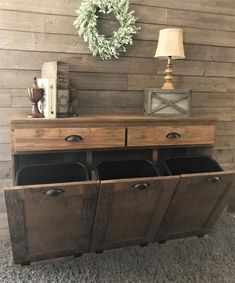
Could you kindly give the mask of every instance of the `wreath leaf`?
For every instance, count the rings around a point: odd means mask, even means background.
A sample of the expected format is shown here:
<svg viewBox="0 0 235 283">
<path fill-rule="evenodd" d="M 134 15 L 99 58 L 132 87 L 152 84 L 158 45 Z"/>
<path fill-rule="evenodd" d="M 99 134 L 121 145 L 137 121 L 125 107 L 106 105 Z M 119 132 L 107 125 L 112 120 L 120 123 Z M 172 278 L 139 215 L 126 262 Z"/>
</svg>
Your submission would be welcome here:
<svg viewBox="0 0 235 283">
<path fill-rule="evenodd" d="M 135 11 L 129 11 L 129 0 L 96 0 L 98 1 L 90 0 L 84 0 L 79 8 L 76 12 L 77 16 L 73 23 L 73 24 L 78 31 L 79 36 L 83 37 L 84 41 L 88 43 L 89 48 L 93 56 L 99 55 L 102 59 L 108 60 L 113 57 L 118 58 L 121 52 L 119 51 L 126 52 L 125 45 L 133 45 L 133 35 L 137 33 L 140 28 L 135 25 L 137 18 L 133 15 Z M 113 32 L 113 35 L 109 38 L 104 35 L 99 33 L 97 29 L 97 20 L 99 16 L 98 13 L 109 14 L 112 12 L 114 13 L 120 25 L 119 29 Z"/>
</svg>

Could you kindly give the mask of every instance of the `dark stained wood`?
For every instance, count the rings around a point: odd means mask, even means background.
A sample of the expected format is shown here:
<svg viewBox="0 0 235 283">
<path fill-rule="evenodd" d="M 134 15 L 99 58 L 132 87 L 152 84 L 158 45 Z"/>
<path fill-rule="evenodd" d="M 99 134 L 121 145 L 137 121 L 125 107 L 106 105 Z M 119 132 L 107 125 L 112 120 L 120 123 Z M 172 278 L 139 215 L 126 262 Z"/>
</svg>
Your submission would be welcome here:
<svg viewBox="0 0 235 283">
<path fill-rule="evenodd" d="M 228 202 L 229 195 L 234 188 L 233 188 L 232 184 L 235 180 L 234 172 L 215 172 L 213 173 L 202 173 L 181 175 L 180 181 L 177 188 L 171 203 L 158 231 L 155 240 L 156 241 L 166 240 L 194 234 L 195 235 L 202 235 L 208 232 L 218 218 L 218 217 L 225 207 L 226 199 Z M 220 181 L 215 183 L 208 182 L 209 178 L 219 176 Z"/>
<path fill-rule="evenodd" d="M 101 181 L 101 184 L 95 220 L 92 238 L 91 247 L 91 251 L 115 248 L 136 244 L 147 243 L 152 241 L 168 206 L 169 202 L 177 184 L 179 182 L 179 178 L 174 176 L 175 177 L 162 177 L 144 178 L 120 180 Z M 146 183 L 151 184 L 146 189 L 142 190 L 135 189 L 133 186 L 140 183 Z"/>
<path fill-rule="evenodd" d="M 174 61 L 174 80 L 177 88 L 191 88 L 193 92 L 193 113 L 209 113 L 217 116 L 219 121 L 226 121 L 225 125 L 234 119 L 234 108 L 233 104 L 234 82 L 235 43 L 234 38 L 234 3 L 230 0 L 213 1 L 209 0 L 183 0 L 179 1 L 169 0 L 130 0 L 130 8 L 138 18 L 137 25 L 143 27 L 134 38 L 134 44 L 127 47 L 127 52 L 122 54 L 120 58 L 108 61 L 92 56 L 87 44 L 83 39 L 77 36 L 77 32 L 72 23 L 75 17 L 75 10 L 81 5 L 81 0 L 62 1 L 49 0 L 43 5 L 39 2 L 11 0 L 0 4 L 0 37 L 4 40 L 0 40 L 0 93 L 1 97 L 0 108 L 1 114 L 0 131 L 1 140 L 1 126 L 9 126 L 9 121 L 14 114 L 18 112 L 26 115 L 30 110 L 30 103 L 27 97 L 27 88 L 31 85 L 32 79 L 35 75 L 39 77 L 42 63 L 47 61 L 60 60 L 68 62 L 70 66 L 72 81 L 77 89 L 75 111 L 80 114 L 142 114 L 141 94 L 145 87 L 161 87 L 165 62 L 154 58 L 158 37 L 158 33 L 160 29 L 171 26 L 181 27 L 184 31 L 184 43 L 186 59 Z M 114 16 L 106 16 L 102 15 L 99 19 L 101 30 L 108 33 L 116 29 L 118 24 Z M 219 149 L 229 149 L 230 145 L 226 142 L 215 146 Z M 0 167 L 4 166 L 4 161 L 0 161 Z M 222 96 L 213 95 L 214 92 Z M 225 139 L 229 140 L 226 134 Z M 136 97 L 133 93 L 138 93 Z"/>
<path fill-rule="evenodd" d="M 14 262 L 19 263 L 47 258 L 79 253 L 88 252 L 91 238 L 91 234 L 98 194 L 98 183 L 94 181 L 87 182 L 43 185 L 13 187 L 5 190 L 6 203 L 13 251 Z M 56 197 L 49 197 L 44 192 L 50 189 L 63 189 L 64 193 Z"/>
</svg>

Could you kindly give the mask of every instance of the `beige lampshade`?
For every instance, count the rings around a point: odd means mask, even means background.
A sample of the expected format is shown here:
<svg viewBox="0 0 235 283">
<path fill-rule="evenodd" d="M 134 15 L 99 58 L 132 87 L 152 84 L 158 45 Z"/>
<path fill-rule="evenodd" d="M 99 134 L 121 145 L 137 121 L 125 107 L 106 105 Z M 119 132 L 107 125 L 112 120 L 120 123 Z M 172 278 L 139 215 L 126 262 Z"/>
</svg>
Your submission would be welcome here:
<svg viewBox="0 0 235 283">
<path fill-rule="evenodd" d="M 154 57 L 166 58 L 170 56 L 174 59 L 178 59 L 185 58 L 183 43 L 183 30 L 179 28 L 169 28 L 165 29 L 161 29 L 159 33 L 159 37 L 157 49 Z"/>
</svg>

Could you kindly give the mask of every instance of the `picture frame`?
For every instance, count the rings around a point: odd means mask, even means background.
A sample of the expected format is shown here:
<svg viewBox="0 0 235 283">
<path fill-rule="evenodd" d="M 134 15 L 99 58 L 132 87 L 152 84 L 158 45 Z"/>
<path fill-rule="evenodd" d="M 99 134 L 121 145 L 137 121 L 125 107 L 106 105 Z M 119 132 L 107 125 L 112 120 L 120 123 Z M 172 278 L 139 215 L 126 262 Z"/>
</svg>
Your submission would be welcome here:
<svg viewBox="0 0 235 283">
<path fill-rule="evenodd" d="M 156 88 L 148 88 L 144 90 L 144 115 L 162 115 L 166 114 L 171 115 L 177 115 L 190 114 L 191 98 L 192 90 L 178 90 L 176 89 L 168 90 Z"/>
</svg>

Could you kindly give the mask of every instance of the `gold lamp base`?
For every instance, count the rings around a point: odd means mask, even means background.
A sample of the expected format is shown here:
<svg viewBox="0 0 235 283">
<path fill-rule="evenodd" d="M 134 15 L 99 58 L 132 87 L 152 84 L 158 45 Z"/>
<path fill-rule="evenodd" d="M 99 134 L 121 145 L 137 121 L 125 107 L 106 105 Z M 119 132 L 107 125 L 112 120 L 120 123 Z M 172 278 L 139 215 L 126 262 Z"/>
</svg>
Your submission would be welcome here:
<svg viewBox="0 0 235 283">
<path fill-rule="evenodd" d="M 171 56 L 168 57 L 167 68 L 165 70 L 165 74 L 164 78 L 165 80 L 161 88 L 161 89 L 165 89 L 169 90 L 170 89 L 174 89 L 174 87 L 172 81 L 172 77 L 173 79 L 172 75 L 173 71 L 172 58 Z"/>
</svg>

